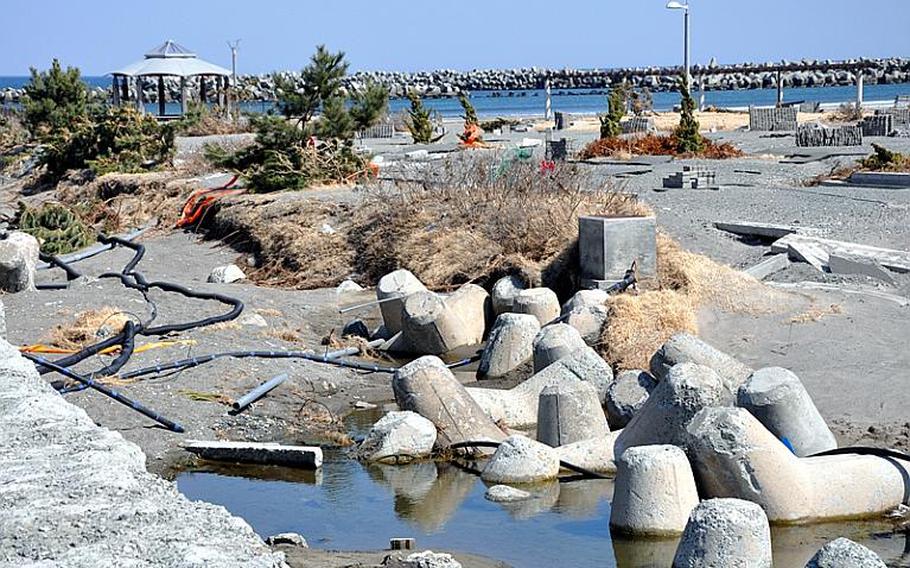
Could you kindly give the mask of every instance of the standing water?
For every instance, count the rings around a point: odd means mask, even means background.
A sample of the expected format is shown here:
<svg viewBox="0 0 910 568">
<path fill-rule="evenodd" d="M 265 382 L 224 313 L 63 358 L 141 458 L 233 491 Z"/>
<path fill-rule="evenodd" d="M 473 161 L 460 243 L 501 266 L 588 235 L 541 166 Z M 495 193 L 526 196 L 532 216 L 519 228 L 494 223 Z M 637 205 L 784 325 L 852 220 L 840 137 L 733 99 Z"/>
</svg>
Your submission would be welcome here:
<svg viewBox="0 0 910 568">
<path fill-rule="evenodd" d="M 522 568 L 570 565 L 576 568 L 670 566 L 677 542 L 613 540 L 608 527 L 613 481 L 595 480 L 545 484 L 528 489 L 536 496 L 525 502 L 498 504 L 484 499 L 486 485 L 474 474 L 450 464 L 427 462 L 398 466 L 360 464 L 338 450 L 328 450 L 321 470 L 315 473 L 289 469 L 210 466 L 180 474 L 177 479 L 178 488 L 188 497 L 219 504 L 246 520 L 263 537 L 282 532 L 300 532 L 314 548 L 334 550 L 385 550 L 391 537 L 415 537 L 419 548 L 480 554 Z M 907 534 L 887 535 L 890 525 L 879 523 L 844 523 L 774 529 L 772 536 L 776 568 L 802 568 L 818 548 L 831 539 L 843 535 L 871 547 L 892 567 L 910 567 L 910 542 Z M 356 437 L 358 425 L 351 423 Z"/>
</svg>

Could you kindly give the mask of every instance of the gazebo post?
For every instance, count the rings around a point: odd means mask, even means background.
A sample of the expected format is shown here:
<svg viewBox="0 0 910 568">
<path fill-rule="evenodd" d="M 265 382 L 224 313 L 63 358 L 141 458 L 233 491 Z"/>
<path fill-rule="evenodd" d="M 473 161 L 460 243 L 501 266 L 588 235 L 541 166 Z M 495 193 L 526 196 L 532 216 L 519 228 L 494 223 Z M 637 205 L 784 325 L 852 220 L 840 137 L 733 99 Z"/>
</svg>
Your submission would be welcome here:
<svg viewBox="0 0 910 568">
<path fill-rule="evenodd" d="M 115 74 L 112 77 L 112 104 L 115 106 L 120 106 L 121 101 L 120 98 L 120 91 L 118 78 Z"/>
<path fill-rule="evenodd" d="M 225 112 L 227 116 L 231 116 L 231 86 L 229 78 L 222 76 L 222 80 L 224 92 L 224 105 Z"/>
<path fill-rule="evenodd" d="M 180 98 L 181 111 L 181 115 L 185 115 L 187 110 L 186 98 L 187 92 L 186 77 L 180 76 L 180 89 L 181 93 Z"/>
<path fill-rule="evenodd" d="M 159 75 L 157 84 L 158 98 L 158 115 L 163 117 L 166 113 L 165 88 L 164 80 L 163 76 Z"/>
<path fill-rule="evenodd" d="M 136 86 L 136 93 L 137 91 L 136 100 L 137 110 L 143 115 L 145 111 L 144 106 L 143 79 L 140 75 L 135 78 Z"/>
<path fill-rule="evenodd" d="M 199 97 L 200 103 L 204 105 L 207 103 L 207 86 L 205 80 L 205 76 L 200 74 L 198 78 L 199 80 Z"/>
<path fill-rule="evenodd" d="M 129 88 L 129 79 L 127 76 L 123 76 L 120 80 L 120 86 L 119 84 L 120 92 L 120 97 L 123 102 L 129 101 L 130 97 Z"/>
</svg>

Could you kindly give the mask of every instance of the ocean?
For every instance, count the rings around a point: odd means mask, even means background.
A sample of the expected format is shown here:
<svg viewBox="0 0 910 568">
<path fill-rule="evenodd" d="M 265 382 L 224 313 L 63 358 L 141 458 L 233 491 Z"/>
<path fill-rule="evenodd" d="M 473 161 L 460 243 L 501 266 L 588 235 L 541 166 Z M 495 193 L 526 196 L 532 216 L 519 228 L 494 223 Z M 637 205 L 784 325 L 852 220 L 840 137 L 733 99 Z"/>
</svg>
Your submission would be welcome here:
<svg viewBox="0 0 910 568">
<path fill-rule="evenodd" d="M 544 113 L 545 93 L 541 90 L 525 90 L 521 91 L 477 91 L 470 95 L 479 116 L 488 118 L 498 116 L 540 116 Z M 576 114 L 595 114 L 606 110 L 606 98 L 602 91 L 594 92 L 590 90 L 553 90 L 552 95 L 552 110 Z M 706 91 L 705 104 L 709 106 L 726 107 L 741 107 L 771 105 L 776 104 L 776 89 L 757 89 L 729 91 Z M 784 90 L 785 101 L 810 101 L 822 103 L 836 103 L 855 100 L 856 88 L 848 85 L 835 87 L 793 88 Z M 897 95 L 910 95 L 910 83 L 883 85 L 866 85 L 864 91 L 864 101 L 893 101 Z M 424 104 L 446 118 L 461 116 L 462 110 L 456 98 L 442 99 L 427 99 Z M 667 92 L 653 93 L 654 110 L 671 110 L 679 101 L 679 93 Z M 0 77 L 0 89 L 8 87 L 19 88 L 28 82 L 28 77 Z M 263 112 L 272 107 L 270 102 L 246 102 L 242 107 L 251 112 Z M 86 84 L 105 87 L 111 85 L 108 77 L 85 77 Z M 390 103 L 390 110 L 394 113 L 407 108 L 409 102 L 405 99 L 392 99 Z M 168 112 L 177 112 L 176 102 L 168 105 Z"/>
</svg>

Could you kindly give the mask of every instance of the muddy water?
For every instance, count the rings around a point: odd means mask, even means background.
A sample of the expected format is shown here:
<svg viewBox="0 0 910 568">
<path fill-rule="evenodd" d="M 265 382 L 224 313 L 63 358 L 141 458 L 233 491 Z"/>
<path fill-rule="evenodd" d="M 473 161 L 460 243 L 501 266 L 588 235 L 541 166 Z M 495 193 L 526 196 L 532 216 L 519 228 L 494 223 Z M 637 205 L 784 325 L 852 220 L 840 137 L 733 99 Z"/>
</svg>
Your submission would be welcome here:
<svg viewBox="0 0 910 568">
<path fill-rule="evenodd" d="M 484 499 L 485 484 L 474 474 L 449 464 L 422 463 L 405 466 L 367 466 L 352 460 L 339 451 L 327 451 L 323 468 L 317 473 L 275 468 L 211 467 L 182 473 L 177 479 L 179 489 L 190 498 L 215 502 L 246 519 L 261 536 L 290 531 L 305 535 L 311 547 L 344 550 L 386 549 L 390 537 L 416 537 L 418 547 L 477 553 L 520 567 L 627 567 L 670 566 L 677 542 L 612 540 L 608 526 L 612 481 L 553 483 L 534 488 L 535 499 L 517 504 L 495 504 Z M 846 536 L 873 548 L 891 566 L 910 566 L 910 546 L 907 535 L 873 536 L 888 531 L 888 524 L 856 523 L 775 529 L 773 535 L 775 567 L 801 568 L 821 545 L 838 536 Z M 355 438 L 375 417 L 374 413 L 360 413 L 349 423 Z"/>
</svg>

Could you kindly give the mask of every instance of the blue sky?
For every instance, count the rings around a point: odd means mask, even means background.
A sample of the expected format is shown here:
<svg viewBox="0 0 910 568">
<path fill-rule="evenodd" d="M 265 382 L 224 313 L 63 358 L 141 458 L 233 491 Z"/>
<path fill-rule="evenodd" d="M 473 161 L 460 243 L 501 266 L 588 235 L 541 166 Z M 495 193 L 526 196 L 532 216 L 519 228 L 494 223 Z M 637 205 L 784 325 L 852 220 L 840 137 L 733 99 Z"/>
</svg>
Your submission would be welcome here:
<svg viewBox="0 0 910 568">
<path fill-rule="evenodd" d="M 238 71 L 258 73 L 301 67 L 318 42 L 347 53 L 352 69 L 412 70 L 442 68 L 465 69 L 511 67 L 607 67 L 656 64 L 679 64 L 682 56 L 682 13 L 664 9 L 665 0 L 460 0 L 456 2 L 340 0 L 271 0 L 266 2 L 226 0 L 129 1 L 97 0 L 3 0 L 0 10 L 0 75 L 25 75 L 30 66 L 46 67 L 54 56 L 81 69 L 85 75 L 99 75 L 138 59 L 145 51 L 170 37 L 224 67 L 230 63 L 226 40 L 242 38 Z M 808 57 L 838 59 L 859 56 L 910 56 L 910 0 L 691 0 L 693 63 L 706 62 L 714 55 L 720 62 L 763 61 Z"/>
</svg>

